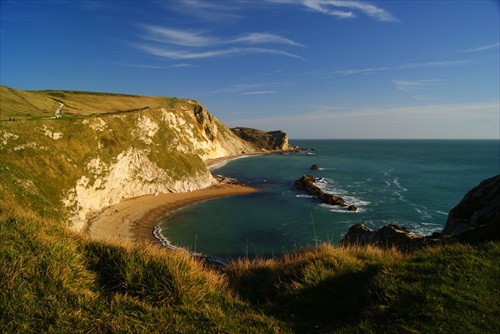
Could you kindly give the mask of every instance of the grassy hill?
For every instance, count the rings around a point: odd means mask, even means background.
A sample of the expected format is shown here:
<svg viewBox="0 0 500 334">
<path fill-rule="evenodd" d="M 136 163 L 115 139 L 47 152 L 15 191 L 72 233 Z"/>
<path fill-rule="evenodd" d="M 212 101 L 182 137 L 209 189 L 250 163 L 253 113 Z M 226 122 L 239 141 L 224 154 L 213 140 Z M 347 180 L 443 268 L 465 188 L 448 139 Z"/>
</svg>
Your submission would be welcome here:
<svg viewBox="0 0 500 334">
<path fill-rule="evenodd" d="M 4 86 L 0 86 L 0 94 L 1 98 L 0 111 L 0 121 L 10 118 L 30 118 L 53 117 L 59 102 L 65 104 L 63 115 L 72 116 L 87 116 L 91 115 L 116 113 L 139 110 L 145 108 L 156 108 L 160 107 L 173 108 L 179 103 L 188 102 L 184 99 L 178 99 L 174 97 L 156 97 L 132 95 L 90 92 L 72 91 L 47 90 L 41 91 L 24 91 Z"/>
<path fill-rule="evenodd" d="M 81 220 L 89 212 L 99 210 L 123 199 L 158 192 L 174 192 L 194 190 L 214 182 L 204 163 L 206 159 L 257 151 L 262 149 L 240 139 L 228 128 L 209 113 L 199 102 L 180 98 L 139 96 L 99 93 L 64 91 L 21 91 L 2 86 L 0 98 L 0 156 L 2 160 L 0 167 L 2 201 L 16 201 L 46 217 L 63 220 L 70 216 L 72 221 Z M 63 104 L 61 119 L 55 119 L 55 112 Z"/>
<path fill-rule="evenodd" d="M 488 243 L 474 248 L 460 244 L 426 250 L 410 255 L 404 255 L 394 250 L 382 250 L 371 247 L 340 249 L 325 243 L 311 249 L 298 250 L 280 259 L 235 261 L 224 271 L 214 271 L 182 251 L 167 251 L 157 246 L 145 245 L 135 248 L 89 240 L 69 232 L 57 222 L 34 215 L 21 208 L 11 208 L 0 212 L 0 331 L 4 333 L 32 332 L 176 333 L 497 333 L 500 328 L 498 290 L 500 247 L 497 243 Z"/>
<path fill-rule="evenodd" d="M 474 247 L 457 244 L 432 248 L 409 254 L 369 247 L 337 248 L 329 244 L 320 244 L 313 248 L 301 249 L 276 259 L 241 259 L 233 261 L 227 268 L 216 270 L 183 251 L 173 251 L 147 244 L 132 246 L 94 241 L 69 230 L 65 219 L 70 209 L 61 204 L 61 195 L 85 177 L 86 183 L 78 186 L 91 194 L 103 195 L 111 169 L 116 167 L 118 157 L 133 146 L 134 152 L 144 152 L 146 158 L 177 182 L 206 170 L 201 155 L 232 132 L 214 120 L 196 103 L 183 99 L 59 91 L 27 92 L 1 87 L 0 148 L 0 333 L 56 332 L 61 333 L 426 333 L 500 333 L 499 263 L 500 247 L 499 243 L 487 243 Z M 60 102 L 66 105 L 61 120 L 51 119 Z M 134 169 L 133 179 L 147 176 Z M 192 132 L 192 137 L 185 135 L 186 129 Z M 144 179 L 141 184 L 156 181 Z"/>
</svg>

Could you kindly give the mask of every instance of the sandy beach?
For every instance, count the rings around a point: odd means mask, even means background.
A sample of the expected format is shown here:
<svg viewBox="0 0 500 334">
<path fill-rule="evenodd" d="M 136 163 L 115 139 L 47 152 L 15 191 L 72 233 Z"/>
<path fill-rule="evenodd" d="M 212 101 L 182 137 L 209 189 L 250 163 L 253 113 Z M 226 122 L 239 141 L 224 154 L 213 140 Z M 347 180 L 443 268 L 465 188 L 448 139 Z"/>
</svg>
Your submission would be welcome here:
<svg viewBox="0 0 500 334">
<path fill-rule="evenodd" d="M 211 187 L 187 193 L 161 193 L 157 195 L 148 195 L 126 200 L 105 209 L 90 219 L 87 227 L 86 232 L 92 239 L 123 242 L 131 244 L 141 241 L 148 240 L 152 242 L 159 242 L 153 235 L 153 230 L 156 219 L 167 211 L 174 210 L 183 206 L 204 200 L 221 197 L 238 195 L 256 192 L 256 189 L 242 185 L 232 184 L 216 184 Z"/>
</svg>

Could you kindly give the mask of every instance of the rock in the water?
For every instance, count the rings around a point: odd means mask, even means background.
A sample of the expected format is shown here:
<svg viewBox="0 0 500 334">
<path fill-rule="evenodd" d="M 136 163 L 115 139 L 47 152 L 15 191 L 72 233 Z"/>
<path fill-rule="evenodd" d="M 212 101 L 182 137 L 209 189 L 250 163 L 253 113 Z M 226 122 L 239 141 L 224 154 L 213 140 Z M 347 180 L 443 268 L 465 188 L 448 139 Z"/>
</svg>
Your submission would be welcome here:
<svg viewBox="0 0 500 334">
<path fill-rule="evenodd" d="M 445 235 L 458 237 L 462 242 L 473 243 L 492 240 L 500 240 L 500 175 L 482 181 L 479 185 L 468 192 L 456 207 L 453 208 L 449 213 L 445 227 L 441 234 Z"/>
<path fill-rule="evenodd" d="M 320 167 L 316 164 L 313 164 L 310 168 L 310 170 L 318 170 L 319 168 Z"/>
<path fill-rule="evenodd" d="M 358 210 L 356 206 L 355 205 L 352 205 L 348 206 L 347 210 L 352 212 L 356 212 Z"/>
<path fill-rule="evenodd" d="M 342 246 L 361 245 L 374 245 L 382 247 L 395 247 L 403 251 L 417 250 L 430 245 L 444 244 L 458 242 L 473 244 L 488 241 L 500 241 L 500 174 L 482 182 L 476 187 L 469 191 L 458 205 L 450 211 L 446 225 L 441 233 L 435 233 L 430 236 L 420 236 L 410 232 L 403 228 L 396 225 L 387 225 L 375 231 L 361 224 L 354 225 L 349 228 L 348 232 L 340 242 Z"/>
<path fill-rule="evenodd" d="M 389 248 L 394 247 L 402 251 L 407 252 L 420 249 L 428 245 L 440 243 L 440 240 L 436 238 L 420 236 L 410 232 L 403 227 L 392 224 L 384 226 L 378 230 L 374 231 L 362 224 L 357 224 L 350 227 L 348 232 L 340 242 L 341 246 L 348 246 L 359 245 L 357 246 L 373 245 L 385 248 Z"/>
<path fill-rule="evenodd" d="M 294 182 L 294 187 L 299 190 L 305 190 L 310 194 L 316 196 L 325 203 L 333 205 L 347 206 L 347 204 L 343 198 L 330 194 L 325 193 L 323 190 L 314 184 L 315 178 L 311 175 L 304 175 L 299 179 Z"/>
</svg>

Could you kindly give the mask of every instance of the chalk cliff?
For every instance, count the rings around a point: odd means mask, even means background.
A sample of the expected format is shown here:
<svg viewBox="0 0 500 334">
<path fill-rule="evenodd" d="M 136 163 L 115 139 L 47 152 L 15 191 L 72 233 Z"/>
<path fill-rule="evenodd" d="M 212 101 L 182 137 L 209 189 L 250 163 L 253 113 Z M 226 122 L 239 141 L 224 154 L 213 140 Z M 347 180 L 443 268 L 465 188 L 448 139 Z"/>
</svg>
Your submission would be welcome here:
<svg viewBox="0 0 500 334">
<path fill-rule="evenodd" d="M 207 187 L 217 182 L 209 172 L 204 162 L 210 159 L 289 147 L 285 133 L 280 146 L 270 145 L 264 141 L 250 141 L 241 139 L 196 101 L 184 99 L 113 94 L 64 91 L 42 91 L 30 92 L 1 87 L 2 116 L 9 115 L 8 119 L 1 119 L 0 140 L 1 170 L 3 182 L 0 189 L 4 195 L 0 201 L 17 200 L 43 214 L 67 219 L 74 230 L 82 230 L 90 214 L 128 198 L 163 192 L 187 192 Z"/>
</svg>

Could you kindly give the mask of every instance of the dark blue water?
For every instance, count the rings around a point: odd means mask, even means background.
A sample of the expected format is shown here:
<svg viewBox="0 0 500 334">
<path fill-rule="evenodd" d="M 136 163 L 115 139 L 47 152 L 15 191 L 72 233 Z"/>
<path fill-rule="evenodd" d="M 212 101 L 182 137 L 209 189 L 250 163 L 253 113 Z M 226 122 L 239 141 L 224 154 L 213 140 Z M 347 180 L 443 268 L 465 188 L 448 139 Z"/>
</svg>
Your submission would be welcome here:
<svg viewBox="0 0 500 334">
<path fill-rule="evenodd" d="M 285 252 L 322 241 L 338 243 L 351 225 L 362 223 L 374 229 L 387 224 L 395 224 L 403 226 L 416 233 L 426 235 L 441 230 L 445 224 L 449 210 L 455 206 L 469 190 L 485 179 L 500 174 L 500 142 L 496 140 L 294 140 L 290 144 L 313 149 L 303 153 L 256 156 L 233 160 L 211 172 L 236 178 L 258 189 L 258 193 L 210 200 L 194 204 L 166 214 L 160 221 L 161 233 L 173 244 L 198 252 L 221 257 L 255 256 L 278 256 Z M 293 182 L 305 174 L 311 174 L 320 180 L 317 184 L 327 192 L 340 196 L 360 209 L 356 212 L 349 212 L 340 207 L 327 205 L 303 192 L 293 189 Z M 321 168 L 316 171 L 310 171 L 311 164 L 316 164 Z"/>
</svg>

